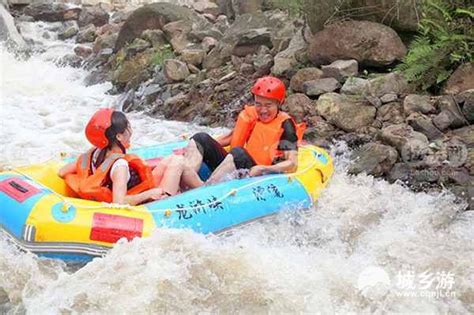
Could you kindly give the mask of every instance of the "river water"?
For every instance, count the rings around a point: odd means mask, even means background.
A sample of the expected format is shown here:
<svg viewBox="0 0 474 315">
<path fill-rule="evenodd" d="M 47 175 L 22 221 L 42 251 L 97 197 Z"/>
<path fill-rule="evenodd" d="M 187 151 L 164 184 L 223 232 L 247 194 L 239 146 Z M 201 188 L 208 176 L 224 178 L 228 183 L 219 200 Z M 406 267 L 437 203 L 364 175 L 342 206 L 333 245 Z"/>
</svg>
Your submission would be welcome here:
<svg viewBox="0 0 474 315">
<path fill-rule="evenodd" d="M 331 150 L 336 157 L 337 172 L 313 210 L 283 213 L 277 217 L 240 228 L 225 236 L 205 236 L 184 230 L 157 230 L 152 237 L 118 244 L 106 257 L 95 260 L 81 268 L 58 261 L 39 259 L 32 254 L 19 252 L 0 235 L 0 313 L 58 314 L 69 313 L 230 313 L 332 313 L 336 312 L 463 313 L 474 312 L 473 230 L 474 216 L 472 212 L 461 212 L 462 205 L 456 203 L 453 196 L 447 193 L 431 194 L 411 192 L 399 184 L 392 184 L 363 175 L 350 176 L 345 173 L 349 151 L 342 142 Z M 97 107 L 114 105 L 115 97 L 105 93 L 112 87 L 108 84 L 85 87 L 82 82 L 87 73 L 83 70 L 56 66 L 53 60 L 72 50 L 74 44 L 55 41 L 54 24 L 36 23 L 20 23 L 23 36 L 34 39 L 45 50 L 26 60 L 18 60 L 1 47 L 0 165 L 19 165 L 47 160 L 62 152 L 79 152 L 88 148 L 83 133 L 84 124 Z M 174 140 L 200 130 L 215 131 L 192 125 L 150 118 L 140 113 L 129 114 L 134 132 L 132 142 L 136 145 L 145 145 Z M 50 40 L 41 38 L 45 32 L 49 33 Z"/>
</svg>

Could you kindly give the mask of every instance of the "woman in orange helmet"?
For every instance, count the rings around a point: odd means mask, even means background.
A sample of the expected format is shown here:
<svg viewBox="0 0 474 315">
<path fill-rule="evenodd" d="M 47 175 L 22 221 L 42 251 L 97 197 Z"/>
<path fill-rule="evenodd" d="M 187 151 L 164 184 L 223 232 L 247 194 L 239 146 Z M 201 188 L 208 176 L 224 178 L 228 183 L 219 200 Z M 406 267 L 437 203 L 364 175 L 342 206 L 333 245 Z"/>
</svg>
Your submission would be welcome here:
<svg viewBox="0 0 474 315">
<path fill-rule="evenodd" d="M 100 109 L 93 116 L 87 125 L 85 131 L 86 137 L 94 147 L 79 157 L 77 161 L 66 165 L 57 173 L 80 198 L 122 204 L 136 205 L 151 200 L 161 199 L 178 193 L 181 175 L 185 167 L 182 156 L 173 156 L 162 161 L 153 171 L 139 157 L 126 153 L 126 149 L 130 146 L 132 131 L 130 124 L 124 113 L 110 109 Z"/>
</svg>

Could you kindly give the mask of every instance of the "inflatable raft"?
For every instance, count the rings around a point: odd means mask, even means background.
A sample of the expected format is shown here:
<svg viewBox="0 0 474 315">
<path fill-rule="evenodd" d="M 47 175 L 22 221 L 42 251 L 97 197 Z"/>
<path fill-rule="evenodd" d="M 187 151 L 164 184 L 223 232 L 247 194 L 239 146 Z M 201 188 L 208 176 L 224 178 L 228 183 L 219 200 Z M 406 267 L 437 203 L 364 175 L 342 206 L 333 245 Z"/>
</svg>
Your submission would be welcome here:
<svg viewBox="0 0 474 315">
<path fill-rule="evenodd" d="M 63 180 L 56 175 L 58 169 L 69 160 L 63 159 L 6 171 L 0 173 L 0 227 L 8 238 L 23 250 L 32 252 L 41 256 L 66 260 L 90 260 L 94 257 L 103 256 L 121 238 L 131 239 L 150 235 L 157 228 L 186 228 L 201 233 L 217 233 L 287 209 L 293 210 L 310 207 L 317 199 L 321 191 L 326 185 L 333 172 L 332 159 L 326 151 L 314 146 L 307 145 L 299 147 L 298 170 L 292 174 L 278 174 L 227 181 L 219 184 L 206 186 L 165 199 L 138 206 L 123 206 L 73 198 Z M 179 154 L 187 144 L 186 140 L 162 145 L 129 150 L 152 164 L 161 158 L 171 154 Z M 207 176 L 205 167 L 200 170 L 201 177 Z"/>
</svg>

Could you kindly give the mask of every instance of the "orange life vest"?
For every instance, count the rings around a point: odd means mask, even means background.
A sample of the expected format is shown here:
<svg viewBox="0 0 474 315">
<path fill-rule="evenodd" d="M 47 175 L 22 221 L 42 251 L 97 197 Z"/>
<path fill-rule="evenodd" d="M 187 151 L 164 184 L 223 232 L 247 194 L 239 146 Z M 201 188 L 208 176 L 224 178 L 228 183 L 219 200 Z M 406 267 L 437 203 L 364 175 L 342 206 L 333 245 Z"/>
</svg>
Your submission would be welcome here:
<svg viewBox="0 0 474 315">
<path fill-rule="evenodd" d="M 92 168 L 92 157 L 95 150 L 95 147 L 79 157 L 76 163 L 76 173 L 67 175 L 65 179 L 68 186 L 80 197 L 84 199 L 108 202 L 113 202 L 113 194 L 111 189 L 107 184 L 109 180 L 109 174 L 112 167 L 117 159 L 125 159 L 128 163 L 130 169 L 135 171 L 140 179 L 140 182 L 127 190 L 127 195 L 137 194 L 150 189 L 155 186 L 150 167 L 147 166 L 144 161 L 137 156 L 129 154 L 113 153 L 108 157 L 104 161 L 93 173 Z"/>
<path fill-rule="evenodd" d="M 244 110 L 239 114 L 236 125 L 233 131 L 231 142 L 231 148 L 240 146 L 245 148 L 258 165 L 271 165 L 275 158 L 283 156 L 283 152 L 278 149 L 280 139 L 284 131 L 282 125 L 284 121 L 291 119 L 295 125 L 298 141 L 302 140 L 306 125 L 305 123 L 296 124 L 291 116 L 284 112 L 280 111 L 275 119 L 268 123 L 264 123 L 259 120 L 255 106 L 245 106 Z"/>
</svg>

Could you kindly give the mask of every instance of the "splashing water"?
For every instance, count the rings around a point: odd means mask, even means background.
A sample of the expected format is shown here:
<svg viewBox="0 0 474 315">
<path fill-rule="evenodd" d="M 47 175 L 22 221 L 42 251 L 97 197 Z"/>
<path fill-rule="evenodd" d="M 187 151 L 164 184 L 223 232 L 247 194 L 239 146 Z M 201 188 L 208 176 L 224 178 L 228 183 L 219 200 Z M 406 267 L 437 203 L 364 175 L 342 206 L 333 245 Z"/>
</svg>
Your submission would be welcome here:
<svg viewBox="0 0 474 315">
<path fill-rule="evenodd" d="M 332 181 L 313 209 L 282 213 L 278 216 L 233 230 L 225 236 L 205 236 L 185 230 L 158 230 L 149 238 L 120 243 L 106 256 L 79 268 L 18 251 L 0 235 L 0 313 L 121 313 L 194 312 L 293 313 L 376 312 L 465 313 L 474 312 L 473 229 L 474 216 L 472 212 L 460 212 L 461 207 L 450 194 L 413 193 L 399 184 L 392 184 L 363 175 L 350 176 L 346 173 L 348 149 L 339 143 L 334 149 L 337 169 Z M 61 151 L 83 151 L 88 147 L 83 134 L 84 123 L 98 107 L 113 104 L 115 97 L 106 94 L 109 84 L 86 87 L 81 83 L 87 73 L 83 70 L 56 67 L 53 62 L 55 54 L 61 55 L 68 48 L 51 40 L 45 52 L 25 61 L 19 61 L 5 51 L 1 50 L 1 107 L 0 144 L 3 149 L 0 155 L 0 164 L 22 164 L 42 161 Z M 401 296 L 397 275 L 411 269 L 415 274 L 449 272 L 454 275 L 453 296 L 445 297 Z M 152 119 L 139 113 L 130 114 L 134 132 L 133 142 L 139 146 L 178 139 L 182 133 L 191 133 L 205 129 L 192 125 Z M 360 276 L 372 266 L 378 267 L 389 279 L 366 290 L 360 290 Z M 27 27 L 38 28 L 38 23 L 32 23 Z"/>
</svg>

